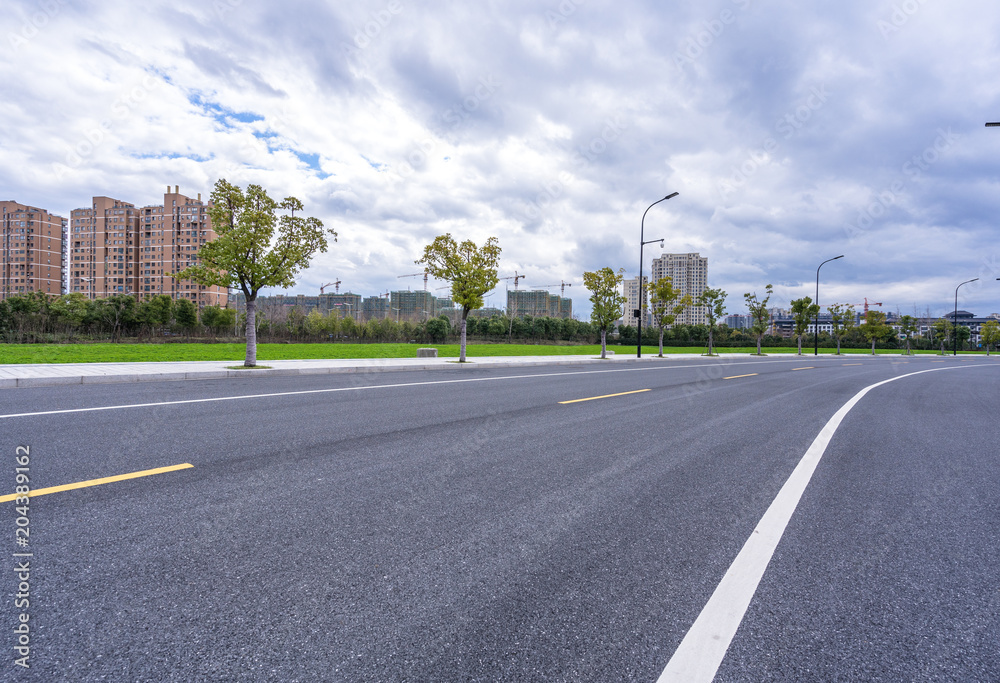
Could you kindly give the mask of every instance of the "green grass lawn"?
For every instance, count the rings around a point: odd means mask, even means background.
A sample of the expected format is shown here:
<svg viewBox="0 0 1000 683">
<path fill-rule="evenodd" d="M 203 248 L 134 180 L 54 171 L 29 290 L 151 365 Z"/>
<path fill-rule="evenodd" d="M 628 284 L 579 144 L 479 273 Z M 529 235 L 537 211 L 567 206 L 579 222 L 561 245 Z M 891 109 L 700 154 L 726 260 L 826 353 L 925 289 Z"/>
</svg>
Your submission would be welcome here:
<svg viewBox="0 0 1000 683">
<path fill-rule="evenodd" d="M 168 344 L 96 343 L 92 344 L 0 344 L 0 364 L 45 363 L 193 361 L 242 361 L 245 356 L 245 344 L 172 343 Z M 433 347 L 438 349 L 439 356 L 458 358 L 459 344 L 372 344 L 316 343 L 312 344 L 258 344 L 258 361 L 315 359 L 415 358 L 417 348 Z M 574 355 L 600 355 L 600 345 L 566 346 L 562 345 L 502 344 L 468 344 L 467 357 Z M 664 354 L 703 354 L 706 349 L 695 347 L 664 347 Z M 635 346 L 608 346 L 618 355 L 635 355 Z M 795 354 L 795 348 L 764 348 L 766 354 Z M 749 354 L 754 348 L 724 349 L 715 352 Z M 643 356 L 655 356 L 659 350 L 656 346 L 643 346 Z M 867 349 L 843 349 L 844 354 L 870 354 Z M 900 350 L 878 350 L 879 354 L 901 354 Z M 820 349 L 821 353 L 832 353 L 834 349 Z M 938 353 L 931 350 L 918 353 Z"/>
</svg>

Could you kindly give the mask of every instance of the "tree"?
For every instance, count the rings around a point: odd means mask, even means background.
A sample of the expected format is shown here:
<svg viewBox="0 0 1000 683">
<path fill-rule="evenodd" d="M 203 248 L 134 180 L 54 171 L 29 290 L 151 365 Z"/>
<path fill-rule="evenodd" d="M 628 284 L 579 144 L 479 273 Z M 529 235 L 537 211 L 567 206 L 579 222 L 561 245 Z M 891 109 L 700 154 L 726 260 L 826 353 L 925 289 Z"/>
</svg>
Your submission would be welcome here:
<svg viewBox="0 0 1000 683">
<path fill-rule="evenodd" d="M 327 322 L 322 312 L 318 309 L 312 309 L 309 314 L 305 316 L 304 323 L 305 333 L 311 337 L 318 338 L 326 334 L 327 326 Z"/>
<path fill-rule="evenodd" d="M 772 284 L 766 286 L 766 292 L 767 296 L 762 300 L 758 300 L 756 292 L 752 294 L 748 293 L 744 293 L 744 298 L 748 307 L 751 318 L 753 322 L 750 328 L 756 339 L 757 355 L 762 355 L 761 350 L 761 345 L 764 334 L 767 332 L 770 319 L 770 315 L 766 307 L 773 292 Z"/>
<path fill-rule="evenodd" d="M 832 331 L 837 343 L 837 355 L 841 355 L 841 342 L 844 337 L 848 335 L 854 326 L 856 317 L 854 308 L 850 305 L 845 305 L 837 304 L 826 308 L 831 315 L 831 323 Z"/>
<path fill-rule="evenodd" d="M 149 328 L 151 335 L 154 328 L 164 328 L 169 326 L 174 316 L 173 311 L 174 306 L 173 301 L 169 295 L 165 294 L 160 294 L 142 302 L 139 306 L 138 317 L 140 323 Z"/>
<path fill-rule="evenodd" d="M 886 324 L 886 313 L 874 310 L 869 310 L 865 315 L 865 322 L 860 325 L 859 329 L 867 340 L 871 342 L 871 347 L 872 355 L 875 355 L 875 346 L 876 342 L 886 338 L 893 333 L 892 328 Z"/>
<path fill-rule="evenodd" d="M 819 304 L 812 304 L 812 298 L 807 296 L 791 302 L 791 310 L 793 315 L 794 325 L 794 333 L 797 337 L 798 349 L 798 355 L 802 355 L 802 338 L 808 328 L 810 322 L 814 321 L 819 312 Z M 815 334 L 818 334 L 818 326 Z"/>
<path fill-rule="evenodd" d="M 912 335 L 918 331 L 917 320 L 912 316 L 908 315 L 904 315 L 899 318 L 899 332 L 903 335 L 906 342 L 906 348 L 905 355 L 911 355 L 911 341 Z"/>
<path fill-rule="evenodd" d="M 201 312 L 201 318 L 202 324 L 211 329 L 214 334 L 218 334 L 235 326 L 236 320 L 236 311 L 232 308 L 221 308 L 215 304 L 211 306 L 206 306 Z"/>
<path fill-rule="evenodd" d="M 423 265 L 432 276 L 452 283 L 451 297 L 454 302 L 462 307 L 460 330 L 460 362 L 466 362 L 466 323 L 469 312 L 483 306 L 483 296 L 496 287 L 499 281 L 497 273 L 498 261 L 501 250 L 496 237 L 489 237 L 480 249 L 471 239 L 458 244 L 448 232 L 438 237 L 425 248 L 423 257 L 415 262 Z"/>
<path fill-rule="evenodd" d="M 328 236 L 337 237 L 334 230 L 325 228 L 318 218 L 297 216 L 303 209 L 302 202 L 290 196 L 279 203 L 272 199 L 261 186 L 250 184 L 245 191 L 221 178 L 213 189 L 209 214 L 217 238 L 202 246 L 198 253 L 196 264 L 172 275 L 178 279 L 191 279 L 200 284 L 240 288 L 246 300 L 246 367 L 256 367 L 256 301 L 259 291 L 265 287 L 292 288 L 296 275 L 307 266 L 315 252 L 326 252 Z M 288 212 L 279 217 L 278 210 Z"/>
<path fill-rule="evenodd" d="M 101 300 L 99 307 L 101 319 L 110 330 L 113 343 L 119 341 L 124 329 L 131 326 L 135 323 L 136 307 L 136 299 L 130 295 L 116 294 Z"/>
<path fill-rule="evenodd" d="M 179 298 L 174 305 L 174 317 L 178 326 L 188 335 L 198 325 L 198 313 L 197 306 L 190 300 L 186 298 Z"/>
<path fill-rule="evenodd" d="M 650 307 L 654 323 L 659 329 L 659 356 L 663 357 L 663 336 L 665 327 L 673 324 L 676 319 L 692 302 L 690 295 L 680 296 L 682 291 L 672 286 L 672 280 L 668 275 L 656 281 L 650 288 Z"/>
<path fill-rule="evenodd" d="M 74 331 L 82 325 L 87 316 L 88 310 L 87 300 L 84 294 L 79 292 L 75 292 L 60 296 L 52 301 L 50 305 L 50 312 L 55 315 L 57 320 L 67 326 L 68 335 L 71 339 Z"/>
<path fill-rule="evenodd" d="M 965 325 L 960 325 L 955 328 L 954 333 L 957 338 L 958 348 L 964 351 L 966 343 L 971 337 L 971 331 L 969 327 Z"/>
<path fill-rule="evenodd" d="M 941 346 L 941 355 L 945 355 L 945 343 L 949 340 L 953 330 L 953 327 L 951 322 L 945 318 L 940 318 L 935 321 L 932 327 L 932 333 L 938 336 Z"/>
<path fill-rule="evenodd" d="M 726 312 L 725 305 L 725 301 L 727 294 L 724 290 L 707 288 L 699 296 L 695 304 L 704 308 L 706 317 L 708 321 L 708 356 L 713 355 L 713 332 L 717 322 Z"/>
<path fill-rule="evenodd" d="M 425 330 L 428 336 L 433 343 L 440 343 L 447 337 L 449 330 L 449 322 L 446 316 L 438 316 L 440 317 L 429 319 L 425 325 Z"/>
<path fill-rule="evenodd" d="M 990 346 L 1000 342 L 1000 324 L 995 320 L 988 320 L 980 326 L 980 334 L 981 342 L 985 345 L 986 351 L 986 355 L 989 356 Z"/>
<path fill-rule="evenodd" d="M 616 273 L 609 267 L 605 267 L 593 272 L 584 272 L 583 277 L 585 287 L 592 292 L 590 299 L 592 305 L 591 320 L 600 332 L 601 344 L 601 359 L 606 359 L 606 335 L 608 330 L 623 314 L 623 307 L 627 300 L 621 292 L 620 287 L 623 281 L 623 268 Z"/>
</svg>

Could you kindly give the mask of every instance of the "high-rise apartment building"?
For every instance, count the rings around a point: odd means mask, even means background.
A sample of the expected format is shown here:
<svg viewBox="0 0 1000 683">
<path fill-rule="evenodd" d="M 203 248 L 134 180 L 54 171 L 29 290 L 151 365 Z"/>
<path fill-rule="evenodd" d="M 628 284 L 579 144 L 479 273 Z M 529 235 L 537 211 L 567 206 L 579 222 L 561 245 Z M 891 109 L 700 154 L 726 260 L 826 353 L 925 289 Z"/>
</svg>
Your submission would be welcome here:
<svg viewBox="0 0 1000 683">
<path fill-rule="evenodd" d="M 137 256 L 136 243 L 138 224 L 138 212 L 133 204 L 106 196 L 93 197 L 91 207 L 72 210 L 70 216 L 68 254 L 68 292 L 82 292 L 89 298 L 107 297 L 116 294 L 131 294 L 135 293 L 136 263 Z"/>
<path fill-rule="evenodd" d="M 696 300 L 704 291 L 707 287 L 707 257 L 702 257 L 697 253 L 673 254 L 664 253 L 658 258 L 653 260 L 651 281 L 655 283 L 664 277 L 670 277 L 673 286 L 680 291 L 681 296 L 690 295 L 692 301 Z M 692 305 L 676 318 L 675 324 L 707 324 L 707 319 L 704 307 Z"/>
<path fill-rule="evenodd" d="M 639 277 L 623 280 L 623 293 L 626 300 L 622 317 L 618 323 L 635 327 L 638 323 L 638 319 L 635 315 L 635 311 L 640 310 L 640 296 Z M 649 280 L 647 276 L 643 276 L 643 293 L 648 304 L 649 294 Z M 643 319 L 643 326 L 648 327 L 650 323 L 650 317 L 647 307 L 645 315 Z"/>
<path fill-rule="evenodd" d="M 376 319 L 380 319 L 389 318 L 390 306 L 389 299 L 383 295 L 377 295 L 364 298 L 361 303 L 361 319 L 365 321 Z"/>
<path fill-rule="evenodd" d="M 179 193 L 179 187 L 175 185 L 172 193 L 168 185 L 162 205 L 146 206 L 139 210 L 139 225 L 136 242 L 138 258 L 135 290 L 141 300 L 160 294 L 167 294 L 173 299 L 188 298 L 200 308 L 209 305 L 226 305 L 227 291 L 224 287 L 200 285 L 190 280 L 177 280 L 169 276 L 197 263 L 197 253 L 200 248 L 217 237 L 209 218 L 207 205 L 202 201 L 200 192 L 195 200 Z"/>
<path fill-rule="evenodd" d="M 0 242 L 2 246 L 2 257 L 0 261 L 0 300 L 12 295 L 38 291 L 57 296 L 63 293 L 64 245 L 64 234 L 66 220 L 45 210 L 11 201 L 0 201 Z"/>
<path fill-rule="evenodd" d="M 421 322 L 437 315 L 436 299 L 431 292 L 423 290 L 415 291 L 394 291 L 390 293 L 391 316 L 400 321 L 407 320 L 414 322 Z"/>
<path fill-rule="evenodd" d="M 177 186 L 171 191 L 168 185 L 163 204 L 136 208 L 134 204 L 104 196 L 94 197 L 90 207 L 71 211 L 69 246 L 69 292 L 84 292 L 91 298 L 131 293 L 141 300 L 165 293 L 173 299 L 188 298 L 200 308 L 209 305 L 225 305 L 227 296 L 226 288 L 200 285 L 190 280 L 176 280 L 169 275 L 196 263 L 199 248 L 216 237 L 200 194 L 195 200 L 181 194 Z"/>
</svg>

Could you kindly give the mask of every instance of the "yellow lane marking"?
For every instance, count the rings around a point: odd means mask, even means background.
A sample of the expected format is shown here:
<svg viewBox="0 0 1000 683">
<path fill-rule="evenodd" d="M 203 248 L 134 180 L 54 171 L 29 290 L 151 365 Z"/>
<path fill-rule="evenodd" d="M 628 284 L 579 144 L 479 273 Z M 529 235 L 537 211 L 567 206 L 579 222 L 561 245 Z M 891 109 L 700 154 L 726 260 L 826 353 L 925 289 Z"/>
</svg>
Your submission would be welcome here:
<svg viewBox="0 0 1000 683">
<path fill-rule="evenodd" d="M 159 474 L 190 468 L 194 466 L 190 464 L 185 463 L 176 465 L 140 471 L 127 474 L 113 476 L 57 486 L 39 489 L 31 490 L 27 496 L 33 497 L 82 488 Z M 0 496 L 0 503 L 15 500 L 20 494 L 14 494 Z"/>
<path fill-rule="evenodd" d="M 862 363 L 852 363 L 848 364 L 843 364 L 843 366 L 860 366 L 864 364 Z"/>
<path fill-rule="evenodd" d="M 749 374 L 735 376 L 725 377 L 722 379 L 726 380 L 740 378 L 755 376 L 759 374 L 760 373 L 753 373 Z"/>
<path fill-rule="evenodd" d="M 935 363 L 943 363 L 947 361 L 939 360 L 930 361 L 930 362 Z"/>
<path fill-rule="evenodd" d="M 642 389 L 644 390 L 639 390 L 619 393 L 586 398 L 564 401 L 559 402 L 559 404 L 570 404 L 613 397 L 614 397 L 640 393 L 651 391 L 651 389 Z"/>
<path fill-rule="evenodd" d="M 815 369 L 815 366 L 811 366 L 809 367 L 793 368 L 792 370 L 794 371 L 810 369 Z"/>
</svg>

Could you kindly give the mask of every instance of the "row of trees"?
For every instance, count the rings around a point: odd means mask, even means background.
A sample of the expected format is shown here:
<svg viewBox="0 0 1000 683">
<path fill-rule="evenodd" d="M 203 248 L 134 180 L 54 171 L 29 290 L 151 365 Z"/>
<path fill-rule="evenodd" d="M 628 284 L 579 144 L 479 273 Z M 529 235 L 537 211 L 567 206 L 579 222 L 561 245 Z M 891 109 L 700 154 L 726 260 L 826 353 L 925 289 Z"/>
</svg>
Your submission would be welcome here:
<svg viewBox="0 0 1000 683">
<path fill-rule="evenodd" d="M 666 277 L 651 285 L 649 307 L 657 333 L 659 352 L 662 357 L 664 336 L 673 341 L 707 343 L 708 353 L 712 355 L 716 332 L 720 334 L 727 345 L 743 345 L 748 337 L 754 341 L 758 356 L 766 339 L 768 345 L 781 346 L 788 343 L 781 336 L 767 335 L 771 328 L 769 302 L 773 292 L 772 284 L 766 285 L 763 297 L 754 292 L 744 293 L 743 297 L 751 318 L 751 325 L 748 331 L 731 330 L 717 322 L 725 315 L 726 292 L 719 289 L 707 289 L 695 300 L 673 287 L 670 277 Z M 930 348 L 937 342 L 943 352 L 946 345 L 956 345 L 964 347 L 972 333 L 967 326 L 954 326 L 946 319 L 939 319 L 933 325 L 930 338 L 915 339 L 914 335 L 919 331 L 917 318 L 907 315 L 901 316 L 895 325 L 888 324 L 884 312 L 868 310 L 861 324 L 855 325 L 856 315 L 853 306 L 840 304 L 826 308 L 831 317 L 832 332 L 818 335 L 827 343 L 836 342 L 838 355 L 843 345 L 858 347 L 862 341 L 870 345 L 873 355 L 878 342 L 896 348 L 902 342 L 908 355 L 915 345 L 919 348 Z M 619 290 L 623 280 L 623 269 L 615 273 L 609 266 L 597 271 L 584 273 L 585 286 L 592 292 L 593 322 L 602 334 L 602 359 L 605 355 L 606 333 L 623 314 L 626 300 Z M 791 302 L 795 340 L 800 356 L 804 337 L 821 309 L 808 296 Z M 678 316 L 691 305 L 703 307 L 707 325 L 673 325 Z M 1000 323 L 988 320 L 980 329 L 981 341 L 987 352 L 1000 341 Z M 623 326 L 619 328 L 620 343 L 638 343 L 638 330 L 630 326 Z M 651 341 L 649 335 L 643 335 L 643 345 Z"/>
<path fill-rule="evenodd" d="M 290 288 L 316 252 L 326 252 L 328 239 L 337 235 L 315 218 L 298 215 L 304 207 L 294 196 L 275 202 L 261 186 L 251 185 L 245 191 L 221 178 L 212 191 L 209 214 L 218 237 L 200 248 L 194 265 L 171 276 L 209 286 L 234 287 L 243 292 L 246 303 L 245 320 L 236 321 L 232 310 L 209 307 L 202 311 L 200 322 L 193 302 L 161 296 L 142 302 L 124 294 L 91 301 L 76 293 L 52 299 L 43 294 L 12 297 L 0 302 L 0 331 L 8 341 L 32 341 L 45 334 L 105 334 L 116 340 L 129 335 L 140 337 L 176 328 L 189 333 L 201 325 L 217 333 L 236 325 L 244 326 L 246 341 L 246 367 L 256 366 L 256 336 L 263 326 L 270 335 L 276 332 L 273 320 L 257 321 L 257 295 L 265 287 Z M 458 335 L 461 343 L 460 362 L 465 362 L 467 335 L 498 336 L 504 326 L 509 340 L 515 336 L 515 319 L 469 322 L 470 311 L 483 307 L 483 296 L 497 286 L 500 247 L 495 237 L 488 238 L 481 248 L 469 240 L 458 243 L 448 234 L 436 237 L 417 261 L 430 275 L 451 283 L 451 297 L 461 308 Z M 517 324 L 519 338 L 579 340 L 600 335 L 603 359 L 606 355 L 607 333 L 624 312 L 625 297 L 619 292 L 624 273 L 607 267 L 583 275 L 592 305 L 591 324 L 521 319 Z M 453 332 L 446 317 L 408 328 L 388 320 L 370 321 L 361 327 L 352 320 L 321 315 L 318 311 L 283 323 L 287 332 L 312 337 L 342 338 L 405 339 L 413 335 L 441 341 Z M 650 310 L 657 329 L 661 356 L 665 332 L 685 309 L 693 305 L 703 307 L 708 317 L 707 334 L 710 355 L 718 320 L 725 314 L 725 291 L 708 289 L 695 301 L 676 290 L 668 277 L 652 285 L 650 302 L 643 300 L 642 311 Z M 758 355 L 769 325 L 768 304 L 773 288 L 767 284 L 765 298 L 749 293 L 743 295 L 751 314 Z M 881 313 L 871 311 L 859 329 L 872 344 L 893 334 Z M 793 302 L 800 353 L 802 336 L 818 309 L 808 297 Z M 853 310 L 841 320 L 831 307 L 838 349 L 853 320 Z M 901 321 L 908 348 L 915 320 Z M 993 330 L 987 329 L 983 338 L 992 338 Z"/>
<path fill-rule="evenodd" d="M 199 311 L 190 300 L 174 300 L 163 294 L 139 303 L 132 295 L 115 295 L 107 298 L 90 300 L 78 292 L 54 298 L 37 292 L 12 296 L 0 302 L 0 340 L 9 343 L 24 343 L 79 340 L 110 341 L 154 339 L 175 335 L 232 339 L 237 330 L 244 330 L 248 318 L 242 313 L 238 320 L 235 309 L 208 306 Z M 359 322 L 351 318 L 314 310 L 308 313 L 297 307 L 273 306 L 258 312 L 255 318 L 255 337 L 268 341 L 444 342 L 453 339 L 458 332 L 445 315 L 417 324 L 384 319 Z M 510 319 L 500 316 L 468 319 L 468 336 L 485 341 L 505 340 L 592 343 L 597 335 L 590 324 L 572 319 L 525 316 Z"/>
<path fill-rule="evenodd" d="M 8 297 L 0 302 L 0 338 L 9 343 L 52 341 L 58 339 L 71 341 L 81 337 L 118 341 L 125 337 L 141 339 L 170 332 L 189 334 L 200 328 L 198 310 L 194 303 L 186 299 L 174 301 L 167 295 L 159 295 L 140 303 L 134 296 L 122 294 L 100 299 L 91 300 L 81 293 L 72 293 L 53 298 L 39 291 Z M 235 312 L 215 307 L 202 310 L 201 322 L 208 327 L 232 327 L 235 322 Z"/>
</svg>

